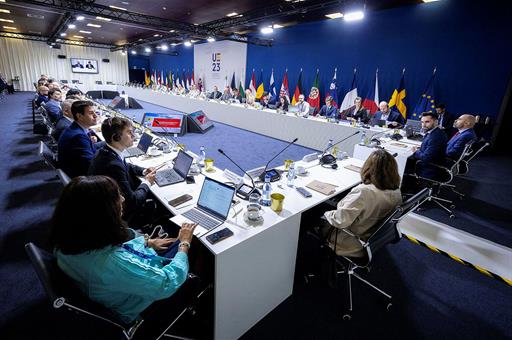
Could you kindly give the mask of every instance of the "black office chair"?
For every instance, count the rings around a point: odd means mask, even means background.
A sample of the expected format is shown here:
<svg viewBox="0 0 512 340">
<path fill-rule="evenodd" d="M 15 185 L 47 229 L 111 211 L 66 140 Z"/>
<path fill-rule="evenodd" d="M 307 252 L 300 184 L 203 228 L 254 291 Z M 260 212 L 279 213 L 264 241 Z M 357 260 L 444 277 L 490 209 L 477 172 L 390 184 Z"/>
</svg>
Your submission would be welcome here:
<svg viewBox="0 0 512 340">
<path fill-rule="evenodd" d="M 392 296 L 382 290 L 363 278 L 355 271 L 359 269 L 366 269 L 370 272 L 370 267 L 375 253 L 385 246 L 391 243 L 396 243 L 400 240 L 402 236 L 398 226 L 399 221 L 429 198 L 432 190 L 425 188 L 403 203 L 390 213 L 381 222 L 377 223 L 371 235 L 365 240 L 345 229 L 340 229 L 333 227 L 329 230 L 326 241 L 322 247 L 329 250 L 333 258 L 334 264 L 333 268 L 336 279 L 339 274 L 347 274 L 349 293 L 349 307 L 343 316 L 343 320 L 350 320 L 353 308 L 352 285 L 352 277 L 356 278 L 386 297 L 389 301 L 386 309 L 390 309 L 391 305 Z M 338 256 L 333 249 L 329 247 L 328 241 L 333 232 L 337 238 L 340 232 L 344 232 L 358 240 L 366 253 L 366 257 L 358 258 L 343 256 Z M 336 243 L 333 248 L 336 249 Z"/>
<path fill-rule="evenodd" d="M 38 247 L 32 243 L 26 243 L 25 249 L 34 268 L 54 309 L 58 309 L 65 307 L 61 310 L 66 310 L 88 319 L 98 321 L 104 325 L 108 325 L 121 332 L 124 337 L 128 340 L 132 339 L 145 320 L 141 317 L 132 323 L 127 324 L 119 320 L 115 314 L 105 307 L 89 299 L 83 294 L 72 280 L 58 267 L 56 259 L 52 254 Z M 193 305 L 187 305 L 169 325 L 157 339 L 165 337 L 184 339 L 185 338 L 172 335 L 168 333 L 172 326 L 185 314 L 193 309 Z M 197 279 L 193 274 L 189 274 L 189 279 Z M 203 290 L 197 297 L 204 293 Z"/>
<path fill-rule="evenodd" d="M 490 143 L 485 140 L 483 138 L 478 141 L 475 142 L 470 145 L 470 149 L 468 151 L 468 155 L 461 160 L 459 164 L 458 175 L 461 176 L 467 175 L 470 169 L 470 164 L 473 159 L 485 149 L 490 146 Z"/>
<path fill-rule="evenodd" d="M 51 150 L 49 146 L 42 141 L 40 141 L 38 150 L 38 154 L 45 163 L 53 169 L 55 170 L 58 168 L 57 155 Z"/>
<path fill-rule="evenodd" d="M 65 186 L 71 181 L 71 180 L 69 176 L 61 169 L 56 169 L 57 175 L 58 176 L 60 180 L 64 187 Z"/>
</svg>

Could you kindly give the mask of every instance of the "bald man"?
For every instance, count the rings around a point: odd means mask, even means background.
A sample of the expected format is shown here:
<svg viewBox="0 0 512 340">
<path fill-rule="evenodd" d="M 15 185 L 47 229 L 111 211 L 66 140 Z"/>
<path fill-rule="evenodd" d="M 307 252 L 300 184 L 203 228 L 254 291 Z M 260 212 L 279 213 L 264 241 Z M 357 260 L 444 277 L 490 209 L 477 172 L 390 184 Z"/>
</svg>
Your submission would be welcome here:
<svg viewBox="0 0 512 340">
<path fill-rule="evenodd" d="M 48 87 L 44 86 L 39 86 L 38 89 L 38 97 L 36 100 L 36 106 L 40 106 L 43 102 L 44 103 L 48 102 L 49 98 L 48 97 L 48 91 L 49 91 Z"/>
<path fill-rule="evenodd" d="M 467 114 L 463 114 L 458 118 L 454 121 L 453 127 L 458 129 L 457 133 L 450 139 L 447 145 L 446 152 L 446 156 L 451 159 L 456 160 L 461 156 L 463 151 L 465 147 L 468 143 L 476 141 L 477 137 L 475 133 L 473 128 L 476 121 L 475 116 Z"/>
</svg>

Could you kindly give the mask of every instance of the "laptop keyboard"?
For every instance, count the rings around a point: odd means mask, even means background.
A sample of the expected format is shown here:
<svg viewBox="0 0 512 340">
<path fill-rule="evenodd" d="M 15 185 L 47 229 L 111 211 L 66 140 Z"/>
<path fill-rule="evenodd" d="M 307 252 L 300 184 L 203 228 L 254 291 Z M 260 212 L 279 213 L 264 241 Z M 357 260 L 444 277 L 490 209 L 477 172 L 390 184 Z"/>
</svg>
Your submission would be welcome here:
<svg viewBox="0 0 512 340">
<path fill-rule="evenodd" d="M 127 152 L 129 156 L 137 156 L 145 154 L 143 151 L 136 147 L 132 148 L 130 148 L 126 149 L 126 153 Z"/>
<path fill-rule="evenodd" d="M 183 180 L 183 178 L 176 173 L 174 169 L 165 169 L 167 170 L 162 170 L 157 172 L 155 175 L 155 180 L 159 186 L 162 186 L 179 182 Z"/>
<path fill-rule="evenodd" d="M 194 222 L 199 224 L 202 227 L 208 230 L 209 230 L 219 225 L 219 221 L 216 220 L 203 213 L 196 209 L 192 209 L 182 214 L 185 216 L 185 217 Z"/>
</svg>

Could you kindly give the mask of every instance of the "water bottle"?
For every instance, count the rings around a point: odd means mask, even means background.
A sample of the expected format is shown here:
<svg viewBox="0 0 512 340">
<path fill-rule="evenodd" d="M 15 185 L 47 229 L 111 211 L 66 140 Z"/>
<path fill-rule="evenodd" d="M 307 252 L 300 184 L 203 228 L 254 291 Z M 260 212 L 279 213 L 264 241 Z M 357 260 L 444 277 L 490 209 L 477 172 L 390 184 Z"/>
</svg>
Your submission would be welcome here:
<svg viewBox="0 0 512 340">
<path fill-rule="evenodd" d="M 264 182 L 262 190 L 261 205 L 265 206 L 269 206 L 271 205 L 271 201 L 270 197 L 272 188 L 271 186 L 270 179 L 270 175 L 267 174 L 265 177 L 265 182 Z"/>
<path fill-rule="evenodd" d="M 205 147 L 203 146 L 200 147 L 199 164 L 202 168 L 203 167 L 205 163 L 206 156 Z"/>
<path fill-rule="evenodd" d="M 327 153 L 331 153 L 332 151 L 333 144 L 333 140 L 331 139 L 329 139 L 326 150 Z"/>
<path fill-rule="evenodd" d="M 361 136 L 360 140 L 359 145 L 366 145 L 367 142 L 366 133 L 364 130 L 361 134 Z"/>
<path fill-rule="evenodd" d="M 290 165 L 288 171 L 287 180 L 287 184 L 289 187 L 293 187 L 294 186 L 295 170 L 295 164 L 293 163 L 291 164 Z"/>
</svg>

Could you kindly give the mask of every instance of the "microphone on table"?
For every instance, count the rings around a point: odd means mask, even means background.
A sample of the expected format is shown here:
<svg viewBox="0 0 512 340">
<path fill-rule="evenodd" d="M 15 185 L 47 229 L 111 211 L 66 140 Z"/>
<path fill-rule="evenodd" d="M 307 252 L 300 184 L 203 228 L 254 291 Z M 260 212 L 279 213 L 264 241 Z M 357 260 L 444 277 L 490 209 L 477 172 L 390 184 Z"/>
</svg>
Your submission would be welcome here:
<svg viewBox="0 0 512 340">
<path fill-rule="evenodd" d="M 164 130 L 164 137 L 168 143 L 172 144 L 177 145 L 179 144 L 177 140 L 174 138 L 173 138 L 171 134 L 165 126 L 160 123 L 158 119 L 154 119 L 154 122 L 160 127 Z M 173 141 L 172 142 L 172 143 L 169 142 Z"/>
<path fill-rule="evenodd" d="M 334 166 L 336 162 L 336 157 L 331 154 L 325 154 L 328 150 L 329 149 L 339 144 L 356 135 L 360 133 L 360 131 L 359 130 L 354 133 L 342 139 L 331 146 L 330 146 L 323 151 L 319 162 L 320 162 L 321 165 L 331 165 L 331 163 L 334 170 L 338 166 Z"/>
<path fill-rule="evenodd" d="M 275 158 L 281 154 L 289 147 L 293 144 L 298 141 L 298 138 L 296 138 L 292 141 L 284 148 L 279 152 L 271 159 L 268 161 L 263 171 L 259 176 L 260 181 L 265 181 L 265 177 L 268 173 L 271 176 L 270 181 L 273 182 L 277 181 L 281 179 L 281 176 L 275 169 L 267 170 L 269 165 Z"/>
<path fill-rule="evenodd" d="M 251 179 L 252 187 L 242 182 L 242 184 L 237 190 L 237 196 L 243 199 L 248 200 L 250 195 L 253 193 L 258 193 L 259 195 L 259 192 L 255 187 L 254 181 L 252 177 L 223 151 L 222 149 L 218 149 L 218 152 L 224 156 L 229 160 L 238 168 Z"/>
</svg>

